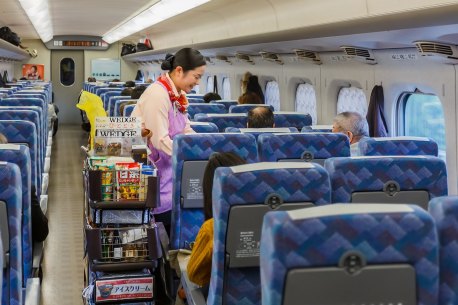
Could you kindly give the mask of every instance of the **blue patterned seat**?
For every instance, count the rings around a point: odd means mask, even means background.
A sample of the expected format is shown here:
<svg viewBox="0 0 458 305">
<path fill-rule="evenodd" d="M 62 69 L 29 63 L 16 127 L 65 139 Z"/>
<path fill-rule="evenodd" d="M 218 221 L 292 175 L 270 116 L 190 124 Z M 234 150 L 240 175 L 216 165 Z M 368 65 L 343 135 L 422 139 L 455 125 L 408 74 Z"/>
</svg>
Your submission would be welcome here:
<svg viewBox="0 0 458 305">
<path fill-rule="evenodd" d="M 0 120 L 18 120 L 29 121 L 35 124 L 37 131 L 37 137 L 38 149 L 40 150 L 40 154 L 41 158 L 44 158 L 46 154 L 46 142 L 43 136 L 42 126 L 39 118 L 37 112 L 30 110 L 21 109 L 21 110 L 12 109 L 8 110 L 0 108 Z"/>
<path fill-rule="evenodd" d="M 435 221 L 439 237 L 440 247 L 439 251 L 440 257 L 440 275 L 439 298 L 439 305 L 458 304 L 458 259 L 457 261 L 458 253 L 458 196 L 436 197 L 430 201 L 428 209 Z"/>
<path fill-rule="evenodd" d="M 193 121 L 200 122 L 209 122 L 213 123 L 218 126 L 220 132 L 224 132 L 227 127 L 231 127 L 244 128 L 247 126 L 247 118 L 246 114 L 196 114 Z"/>
<path fill-rule="evenodd" d="M 252 305 L 261 305 L 261 288 L 259 264 L 259 244 L 261 236 L 262 220 L 265 213 L 273 209 L 280 210 L 289 210 L 311 206 L 329 204 L 331 191 L 328 174 L 320 165 L 309 163 L 297 162 L 284 164 L 276 163 L 258 163 L 217 169 L 215 173 L 213 192 L 214 241 L 213 247 L 212 270 L 207 304 L 220 304 L 233 305 L 237 304 Z"/>
<path fill-rule="evenodd" d="M 197 133 L 218 133 L 219 131 L 218 127 L 215 124 L 207 122 L 191 122 L 190 125 L 193 130 Z"/>
<path fill-rule="evenodd" d="M 308 114 L 292 112 L 274 112 L 275 127 L 294 127 L 300 130 L 305 126 L 310 126 L 312 123 L 312 119 L 310 115 Z"/>
<path fill-rule="evenodd" d="M 117 88 L 110 88 L 114 90 L 112 92 L 111 90 L 104 93 L 103 93 L 101 97 L 104 105 L 104 109 L 107 110 L 108 108 L 109 99 L 112 97 L 116 96 L 120 96 L 120 94 L 121 90 Z"/>
<path fill-rule="evenodd" d="M 40 157 L 37 144 L 37 137 L 36 126 L 32 122 L 18 121 L 5 121 L 0 121 L 0 130 L 7 138 L 10 143 L 24 144 L 28 146 L 30 151 L 31 165 L 31 172 L 32 170 L 31 178 L 32 184 L 36 186 L 37 192 L 39 197 L 41 194 L 41 180 L 42 178 L 41 173 L 42 165 L 40 161 Z"/>
<path fill-rule="evenodd" d="M 130 117 L 136 105 L 134 104 L 130 104 L 132 105 L 127 105 L 124 107 L 124 111 L 123 116 L 126 117 Z"/>
<path fill-rule="evenodd" d="M 447 175 L 445 162 L 438 157 L 410 156 L 380 156 L 376 157 L 333 158 L 325 160 L 325 167 L 330 174 L 331 184 L 333 188 L 332 201 L 344 203 L 408 203 L 417 204 L 426 209 L 430 198 L 447 195 Z"/>
<path fill-rule="evenodd" d="M 246 133 L 251 134 L 258 140 L 259 136 L 263 134 L 284 133 L 291 133 L 299 131 L 297 129 L 293 127 L 275 128 L 241 128 L 229 127 L 227 128 L 226 128 L 225 132 L 229 132 Z"/>
<path fill-rule="evenodd" d="M 192 98 L 188 98 L 188 102 L 191 103 L 198 104 L 202 104 L 206 102 L 202 99 L 204 98 L 194 98 L 190 97 Z"/>
<path fill-rule="evenodd" d="M 17 165 L 6 162 L 0 162 L 0 202 L 6 203 L 7 214 L 8 218 L 9 249 L 5 249 L 9 252 L 9 265 L 3 275 L 3 283 L 2 304 L 20 305 L 23 304 L 22 299 L 22 254 L 21 241 L 22 237 L 21 230 L 22 198 L 20 169 Z"/>
<path fill-rule="evenodd" d="M 31 167 L 30 152 L 28 147 L 24 145 L 4 144 L 0 144 L 0 161 L 9 162 L 18 166 L 21 174 L 22 198 L 22 247 L 23 269 L 23 283 L 25 286 L 26 280 L 32 276 L 32 251 L 33 245 L 31 235 Z"/>
<path fill-rule="evenodd" d="M 107 115 L 110 116 L 115 116 L 115 113 L 116 109 L 119 109 L 119 105 L 120 101 L 124 101 L 131 100 L 131 97 L 129 96 L 115 96 L 109 98 L 108 108 L 106 109 L 107 111 Z M 118 108 L 116 108 L 117 106 L 115 105 L 118 105 Z"/>
<path fill-rule="evenodd" d="M 223 105 L 217 104 L 197 103 L 190 103 L 187 109 L 187 111 L 191 118 L 192 119 L 194 118 L 195 114 L 200 113 L 227 113 L 226 109 Z"/>
<path fill-rule="evenodd" d="M 255 140 L 253 136 L 242 134 L 227 134 L 219 133 L 217 134 L 199 134 L 177 135 L 173 140 L 172 169 L 174 174 L 173 179 L 173 193 L 171 247 L 175 249 L 188 247 L 190 242 L 194 240 L 204 220 L 203 207 L 203 194 L 201 189 L 201 185 L 204 171 L 207 161 L 213 152 L 234 152 L 249 163 L 258 162 L 258 154 Z"/>
<path fill-rule="evenodd" d="M 296 160 L 308 160 L 322 164 L 324 160 L 333 157 L 346 157 L 350 156 L 350 144 L 347 136 L 337 133 L 292 133 L 290 134 L 268 134 L 262 135 L 258 138 L 259 152 L 261 161 L 273 162 L 284 161 L 289 159 Z"/>
<path fill-rule="evenodd" d="M 439 271 L 438 252 L 438 241 L 433 219 L 425 210 L 413 205 L 364 204 L 358 205 L 337 204 L 330 206 L 325 206 L 286 212 L 270 212 L 264 218 L 261 242 L 261 256 L 260 261 L 263 305 L 320 304 L 406 304 L 432 305 L 437 304 Z M 406 292 L 408 300 L 395 299 L 400 291 Z M 356 268 L 352 270 L 351 262 L 355 262 Z M 395 279 L 393 274 L 402 275 Z M 372 276 L 364 277 L 372 272 Z"/>
<path fill-rule="evenodd" d="M 123 87 L 119 88 L 115 87 L 103 87 L 95 90 L 95 94 L 102 98 L 102 95 L 108 92 L 116 92 L 120 93 L 124 88 Z"/>
<path fill-rule="evenodd" d="M 0 228 L 0 266 L 2 266 L 2 274 L 0 277 L 0 302 L 2 301 L 3 295 L 3 274 L 4 258 L 6 255 L 6 254 L 3 249 L 4 249 L 3 245 L 2 234 L 2 228 Z M 0 219 L 6 217 L 8 216 L 2 216 L 1 213 L 3 212 L 0 212 Z"/>
<path fill-rule="evenodd" d="M 121 111 L 120 113 L 120 108 L 122 104 L 126 104 L 128 102 L 134 102 L 138 101 L 135 99 L 131 99 L 130 97 L 126 99 L 124 99 L 116 100 L 113 112 L 111 116 L 115 116 L 118 117 L 118 116 L 122 116 Z"/>
<path fill-rule="evenodd" d="M 95 94 L 97 90 L 97 89 L 102 88 L 107 88 L 108 86 L 104 84 L 105 85 L 96 85 L 89 88 L 90 89 L 90 93 L 91 93 Z"/>
<path fill-rule="evenodd" d="M 230 106 L 229 111 L 229 113 L 247 113 L 252 109 L 259 107 L 267 107 L 274 111 L 274 107 L 270 105 L 260 104 L 236 104 L 238 105 L 234 105 Z"/>
<path fill-rule="evenodd" d="M 2 106 L 36 106 L 41 108 L 42 114 L 42 126 L 45 126 L 44 130 L 48 131 L 48 110 L 47 103 L 44 102 L 43 99 L 31 98 L 5 98 L 0 100 L 1 107 Z"/>
<path fill-rule="evenodd" d="M 409 137 L 375 138 L 363 137 L 358 143 L 358 147 L 361 155 L 372 156 L 401 155 L 427 155 L 438 156 L 438 144 L 433 140 L 428 138 L 418 137 Z"/>
<path fill-rule="evenodd" d="M 210 104 L 221 104 L 225 106 L 227 110 L 228 113 L 230 108 L 230 107 L 234 105 L 238 105 L 238 101 L 236 100 L 214 100 L 216 101 L 211 101 Z"/>
<path fill-rule="evenodd" d="M 310 126 L 306 126 L 302 128 L 301 132 L 306 132 L 304 133 L 311 132 L 332 132 L 332 125 L 312 125 Z"/>
</svg>

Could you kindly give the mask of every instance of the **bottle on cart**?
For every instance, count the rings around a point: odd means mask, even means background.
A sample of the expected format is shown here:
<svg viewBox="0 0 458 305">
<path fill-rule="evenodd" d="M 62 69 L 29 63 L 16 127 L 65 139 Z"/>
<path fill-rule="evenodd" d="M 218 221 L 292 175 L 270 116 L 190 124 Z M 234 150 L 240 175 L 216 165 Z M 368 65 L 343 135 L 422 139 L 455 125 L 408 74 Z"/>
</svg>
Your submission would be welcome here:
<svg viewBox="0 0 458 305">
<path fill-rule="evenodd" d="M 106 252 L 105 250 L 106 256 L 107 257 L 105 257 L 107 261 L 111 261 L 113 258 L 113 231 L 111 230 L 106 230 L 105 233 L 106 235 L 105 240 Z"/>
<path fill-rule="evenodd" d="M 133 261 L 136 259 L 137 255 L 136 247 L 134 246 L 129 237 L 129 231 L 127 231 L 123 233 L 123 247 L 124 257 L 129 261 Z"/>
<path fill-rule="evenodd" d="M 120 236 L 119 231 L 118 229 L 115 229 L 113 235 L 113 260 L 120 261 L 118 260 L 122 260 L 123 256 L 123 249 L 122 240 Z"/>
</svg>

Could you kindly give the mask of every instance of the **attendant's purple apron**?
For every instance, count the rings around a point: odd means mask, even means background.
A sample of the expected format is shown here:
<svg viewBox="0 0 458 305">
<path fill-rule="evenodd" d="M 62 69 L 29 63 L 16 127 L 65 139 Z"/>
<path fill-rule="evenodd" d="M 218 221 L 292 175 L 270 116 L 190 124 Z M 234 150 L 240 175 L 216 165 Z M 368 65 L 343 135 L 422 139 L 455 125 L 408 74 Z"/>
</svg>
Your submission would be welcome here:
<svg viewBox="0 0 458 305">
<path fill-rule="evenodd" d="M 154 163 L 158 170 L 158 174 L 160 177 L 160 207 L 154 209 L 154 214 L 160 214 L 172 210 L 172 162 L 171 157 L 162 151 L 153 147 L 152 145 L 148 145 L 152 152 L 149 157 L 152 162 Z M 169 127 L 169 136 L 172 140 L 178 134 L 182 134 L 186 126 L 186 115 L 178 111 L 174 112 L 176 107 L 172 106 L 168 113 Z"/>
</svg>

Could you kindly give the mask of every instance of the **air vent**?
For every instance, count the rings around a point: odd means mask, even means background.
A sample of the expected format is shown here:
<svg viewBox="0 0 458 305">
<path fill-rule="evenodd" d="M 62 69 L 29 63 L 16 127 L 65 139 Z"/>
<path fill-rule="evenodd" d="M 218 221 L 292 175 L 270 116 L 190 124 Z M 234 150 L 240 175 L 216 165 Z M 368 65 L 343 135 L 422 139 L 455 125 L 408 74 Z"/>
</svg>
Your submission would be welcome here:
<svg viewBox="0 0 458 305">
<path fill-rule="evenodd" d="M 415 44 L 419 53 L 424 56 L 428 56 L 435 55 L 446 58 L 451 59 L 458 60 L 458 49 L 456 46 L 447 44 L 427 41 L 416 41 Z"/>
<path fill-rule="evenodd" d="M 260 56 L 261 54 L 262 59 L 273 62 L 277 63 L 281 65 L 283 65 L 284 64 L 282 60 L 279 58 L 277 54 L 269 52 L 259 52 Z"/>
<path fill-rule="evenodd" d="M 316 52 L 306 50 L 302 49 L 296 49 L 292 50 L 295 52 L 297 58 L 301 60 L 310 60 L 314 62 L 312 63 L 318 64 L 322 64 L 321 60 L 318 53 Z"/>
<path fill-rule="evenodd" d="M 377 62 L 373 54 L 372 50 L 368 49 L 361 48 L 349 46 L 342 46 L 341 48 L 347 56 L 348 56 L 359 61 L 361 61 L 370 64 L 376 64 Z"/>
<path fill-rule="evenodd" d="M 217 55 L 216 58 L 217 60 L 225 62 L 229 64 L 232 64 L 228 57 L 229 56 L 221 55 Z"/>
<path fill-rule="evenodd" d="M 240 60 L 248 63 L 252 65 L 254 65 L 254 62 L 250 56 L 250 55 L 240 53 L 236 53 L 236 58 Z"/>
</svg>

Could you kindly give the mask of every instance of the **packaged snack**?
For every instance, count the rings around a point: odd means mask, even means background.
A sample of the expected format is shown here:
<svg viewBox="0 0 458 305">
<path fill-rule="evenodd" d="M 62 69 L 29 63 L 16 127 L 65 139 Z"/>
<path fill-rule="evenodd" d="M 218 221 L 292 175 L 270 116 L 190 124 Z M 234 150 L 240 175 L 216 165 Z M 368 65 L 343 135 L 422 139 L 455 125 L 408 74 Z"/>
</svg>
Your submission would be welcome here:
<svg viewBox="0 0 458 305">
<path fill-rule="evenodd" d="M 107 145 L 107 149 L 106 154 L 110 156 L 120 156 L 121 154 L 122 145 L 121 142 L 112 142 Z"/>
<path fill-rule="evenodd" d="M 97 155 L 106 155 L 107 153 L 107 144 L 105 139 L 96 139 L 94 143 L 94 154 Z"/>
<path fill-rule="evenodd" d="M 107 158 L 106 157 L 98 156 L 91 156 L 89 159 L 89 165 L 90 169 L 98 169 L 96 168 L 100 165 L 105 165 L 107 160 Z"/>
<path fill-rule="evenodd" d="M 137 163 L 116 163 L 115 167 L 117 175 L 116 177 L 117 183 L 117 199 L 132 200 L 138 200 L 139 198 L 140 176 L 140 165 Z"/>
</svg>

